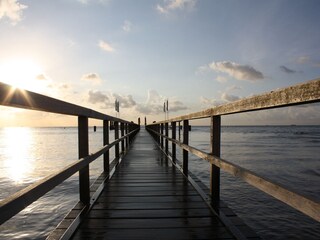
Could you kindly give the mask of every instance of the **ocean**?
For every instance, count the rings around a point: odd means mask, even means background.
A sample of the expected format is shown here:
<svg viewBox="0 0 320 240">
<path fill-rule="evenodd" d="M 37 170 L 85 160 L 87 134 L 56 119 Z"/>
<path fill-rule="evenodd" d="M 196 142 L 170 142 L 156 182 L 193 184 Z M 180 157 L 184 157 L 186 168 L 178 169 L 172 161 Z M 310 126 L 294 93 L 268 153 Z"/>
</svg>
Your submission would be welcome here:
<svg viewBox="0 0 320 240">
<path fill-rule="evenodd" d="M 223 126 L 222 132 L 221 157 L 238 165 L 314 198 L 320 201 L 320 150 L 320 126 Z M 50 128 L 0 128 L 0 200 L 2 200 L 15 192 L 77 160 L 78 156 L 77 149 L 77 128 L 71 127 L 54 127 Z M 221 197 L 235 213 L 260 235 L 263 239 L 320 239 L 320 223 L 308 217 L 277 200 L 222 171 L 221 172 Z M 66 214 L 78 201 L 78 176 L 76 174 L 65 182 L 57 187 L 8 221 L 0 226 L 0 239 L 44 239 L 48 234 L 63 218 Z M 201 127 L 193 126 L 190 135 L 190 145 L 205 151 L 209 151 L 209 127 Z M 189 161 L 189 170 L 199 177 L 208 186 L 209 178 L 209 163 L 190 154 Z M 89 132 L 90 154 L 102 147 L 102 128 L 98 127 L 95 133 L 91 127 Z M 102 163 L 102 157 L 90 165 L 91 182 L 101 173 Z M 113 131 L 110 131 L 110 140 L 114 139 Z M 114 157 L 113 148 L 110 153 L 110 160 Z M 181 150 L 177 149 L 177 157 L 181 156 Z"/>
</svg>

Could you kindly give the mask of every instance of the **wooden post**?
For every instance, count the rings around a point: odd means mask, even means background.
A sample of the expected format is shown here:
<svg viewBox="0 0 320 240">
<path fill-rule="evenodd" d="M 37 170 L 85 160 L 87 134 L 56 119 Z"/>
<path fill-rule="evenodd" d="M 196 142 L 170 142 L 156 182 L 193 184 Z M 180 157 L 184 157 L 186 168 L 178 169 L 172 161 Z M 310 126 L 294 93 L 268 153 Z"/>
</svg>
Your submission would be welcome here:
<svg viewBox="0 0 320 240">
<path fill-rule="evenodd" d="M 169 139 L 165 138 L 165 153 L 168 154 L 168 140 Z M 165 136 L 168 137 L 168 123 L 165 123 Z"/>
<path fill-rule="evenodd" d="M 175 164 L 176 160 L 176 145 L 173 141 L 172 143 L 172 160 Z M 172 128 L 172 139 L 175 140 L 176 138 L 176 122 L 172 122 L 171 124 Z"/>
<path fill-rule="evenodd" d="M 87 117 L 79 116 L 78 119 L 78 143 L 79 159 L 88 156 L 89 152 L 89 148 L 88 127 L 88 119 Z M 79 187 L 80 201 L 86 205 L 90 205 L 90 189 L 89 170 L 89 166 L 86 166 L 79 171 Z"/>
<path fill-rule="evenodd" d="M 120 123 L 121 137 L 125 136 L 124 135 L 124 123 L 122 122 Z M 121 149 L 122 155 L 124 153 L 125 149 L 124 140 L 122 140 L 121 143 Z"/>
<path fill-rule="evenodd" d="M 164 145 L 163 139 L 164 141 L 163 136 L 162 137 L 161 135 L 160 140 L 161 149 L 163 149 Z M 160 126 L 160 132 L 162 136 L 163 134 L 163 123 L 161 123 Z"/>
<path fill-rule="evenodd" d="M 219 213 L 220 191 L 220 168 L 216 166 L 213 164 L 211 164 L 210 182 L 211 204 L 218 214 Z M 210 143 L 211 150 L 211 154 L 217 157 L 220 157 L 221 137 L 221 116 L 212 116 L 211 119 Z"/>
<path fill-rule="evenodd" d="M 114 136 L 115 140 L 119 139 L 119 126 L 118 122 L 114 122 Z M 115 146 L 115 158 L 118 159 L 119 159 L 119 144 L 118 142 Z"/>
<path fill-rule="evenodd" d="M 129 134 L 128 133 L 128 127 L 129 129 L 128 123 L 125 123 L 125 135 Z M 128 149 L 129 145 L 129 140 L 127 136 L 125 139 L 126 145 L 126 149 Z"/>
<path fill-rule="evenodd" d="M 109 144 L 109 122 L 108 120 L 104 120 L 103 123 L 103 144 L 104 146 Z M 109 176 L 109 150 L 104 153 L 104 172 L 108 174 Z"/>
<path fill-rule="evenodd" d="M 157 132 L 160 133 L 161 133 L 160 129 L 160 127 L 161 129 L 160 124 L 157 124 Z M 158 143 L 159 145 L 161 141 L 161 137 L 158 135 L 157 139 Z"/>
<path fill-rule="evenodd" d="M 189 145 L 189 122 L 188 120 L 184 120 L 183 123 L 183 144 Z M 188 173 L 188 152 L 187 150 L 183 150 L 183 172 L 187 177 Z"/>
<path fill-rule="evenodd" d="M 181 125 L 180 120 L 178 124 L 179 132 L 179 141 L 181 141 Z"/>
</svg>

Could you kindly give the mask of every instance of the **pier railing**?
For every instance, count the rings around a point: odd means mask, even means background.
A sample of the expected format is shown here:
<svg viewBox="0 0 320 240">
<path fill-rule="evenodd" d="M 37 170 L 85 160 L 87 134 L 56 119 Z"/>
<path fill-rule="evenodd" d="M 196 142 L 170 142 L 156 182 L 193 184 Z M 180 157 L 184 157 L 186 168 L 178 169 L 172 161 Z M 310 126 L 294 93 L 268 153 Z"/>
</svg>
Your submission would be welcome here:
<svg viewBox="0 0 320 240">
<path fill-rule="evenodd" d="M 176 162 L 176 145 L 183 149 L 181 170 L 188 177 L 188 154 L 189 152 L 211 163 L 210 181 L 211 206 L 219 213 L 220 192 L 220 171 L 221 169 L 236 177 L 237 177 L 277 199 L 298 210 L 316 220 L 320 222 L 320 202 L 308 196 L 303 195 L 289 188 L 241 167 L 226 160 L 220 158 L 221 138 L 221 116 L 252 111 L 258 111 L 266 109 L 280 108 L 289 106 L 306 104 L 320 101 L 320 78 L 312 81 L 268 93 L 247 98 L 231 103 L 202 111 L 181 116 L 147 125 L 147 129 L 158 143 L 163 150 L 171 159 L 173 163 L 178 166 Z M 210 152 L 208 153 L 195 148 L 189 145 L 189 120 L 201 119 L 202 118 L 211 118 L 210 143 Z M 178 122 L 180 132 L 180 123 L 183 122 L 183 138 L 181 142 L 176 139 L 177 124 Z M 171 139 L 169 136 L 169 123 L 171 126 Z M 170 154 L 168 146 L 170 141 L 172 145 Z"/>
<path fill-rule="evenodd" d="M 77 216 L 74 217 L 73 223 L 69 223 L 69 229 L 74 229 L 79 223 L 79 218 L 92 206 L 102 188 L 96 187 L 96 192 L 90 195 L 90 185 L 89 164 L 94 161 L 99 157 L 103 155 L 103 172 L 95 182 L 102 185 L 113 173 L 123 154 L 125 154 L 134 137 L 139 130 L 140 126 L 132 122 L 110 116 L 96 111 L 63 101 L 28 91 L 17 89 L 6 84 L 0 83 L 0 105 L 6 106 L 40 111 L 45 112 L 75 116 L 78 118 L 78 135 L 79 159 L 64 168 L 25 188 L 17 192 L 0 202 L 0 224 L 5 222 L 58 185 L 63 182 L 74 174 L 79 172 L 79 203 L 80 207 Z M 88 119 L 97 119 L 103 121 L 103 144 L 102 148 L 93 154 L 89 154 Z M 109 136 L 110 122 L 114 128 L 114 140 L 110 142 Z M 109 155 L 109 150 L 114 147 L 115 153 L 115 158 L 110 162 Z"/>
</svg>

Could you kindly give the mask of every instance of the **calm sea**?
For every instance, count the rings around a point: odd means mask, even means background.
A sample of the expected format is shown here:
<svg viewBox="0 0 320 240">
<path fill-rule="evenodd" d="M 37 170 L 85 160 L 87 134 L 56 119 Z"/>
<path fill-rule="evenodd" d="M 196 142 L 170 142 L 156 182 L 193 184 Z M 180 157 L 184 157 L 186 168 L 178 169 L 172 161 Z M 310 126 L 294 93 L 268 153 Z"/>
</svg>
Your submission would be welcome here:
<svg viewBox="0 0 320 240">
<path fill-rule="evenodd" d="M 320 166 L 319 162 L 320 136 L 320 126 L 283 126 L 247 127 L 229 126 L 222 128 L 222 158 L 230 161 L 309 196 L 320 201 Z M 46 176 L 55 172 L 77 159 L 77 128 L 0 128 L 0 200 L 4 199 L 13 193 Z M 320 239 L 320 224 L 256 189 L 226 173 L 221 172 L 221 198 L 249 225 L 264 239 Z M 59 223 L 70 208 L 78 201 L 78 176 L 75 175 L 28 207 L 16 216 L 0 226 L 0 239 L 44 239 L 48 233 Z M 209 127 L 193 127 L 190 133 L 190 145 L 209 152 Z M 194 156 L 190 155 L 190 170 L 198 176 L 204 183 L 208 184 L 209 174 L 209 164 Z M 96 133 L 90 128 L 90 152 L 97 150 L 102 146 L 102 129 L 98 128 Z M 92 182 L 99 175 L 103 160 L 99 159 L 90 168 Z M 114 138 L 111 131 L 110 139 Z M 111 151 L 111 158 L 115 154 Z"/>
</svg>

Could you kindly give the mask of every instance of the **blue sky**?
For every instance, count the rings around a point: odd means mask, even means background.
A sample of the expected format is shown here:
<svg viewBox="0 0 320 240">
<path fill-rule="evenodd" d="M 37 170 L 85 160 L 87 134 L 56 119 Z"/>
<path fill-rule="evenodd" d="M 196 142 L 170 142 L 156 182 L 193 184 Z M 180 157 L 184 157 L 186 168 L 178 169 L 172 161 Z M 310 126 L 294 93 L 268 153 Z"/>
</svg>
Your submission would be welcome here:
<svg viewBox="0 0 320 240">
<path fill-rule="evenodd" d="M 243 1 L 229 0 L 222 1 L 204 0 L 59 0 L 52 1 L 46 0 L 37 1 L 28 0 L 0 0 L 0 81 L 82 105 L 115 116 L 114 103 L 116 97 L 120 102 L 120 116 L 129 120 L 146 117 L 150 120 L 161 120 L 165 117 L 162 111 L 164 99 L 169 99 L 170 116 L 175 116 L 204 109 L 237 100 L 241 98 L 292 85 L 320 77 L 320 2 L 316 0 L 300 1 L 293 0 L 259 1 L 247 0 Z M 319 107 L 312 105 L 302 108 L 289 108 L 283 111 L 276 110 L 225 118 L 225 124 L 295 124 L 320 124 Z M 7 114 L 0 119 L 0 125 L 32 125 L 36 122 L 40 125 L 68 125 L 74 123 L 69 118 L 2 108 Z"/>
</svg>

